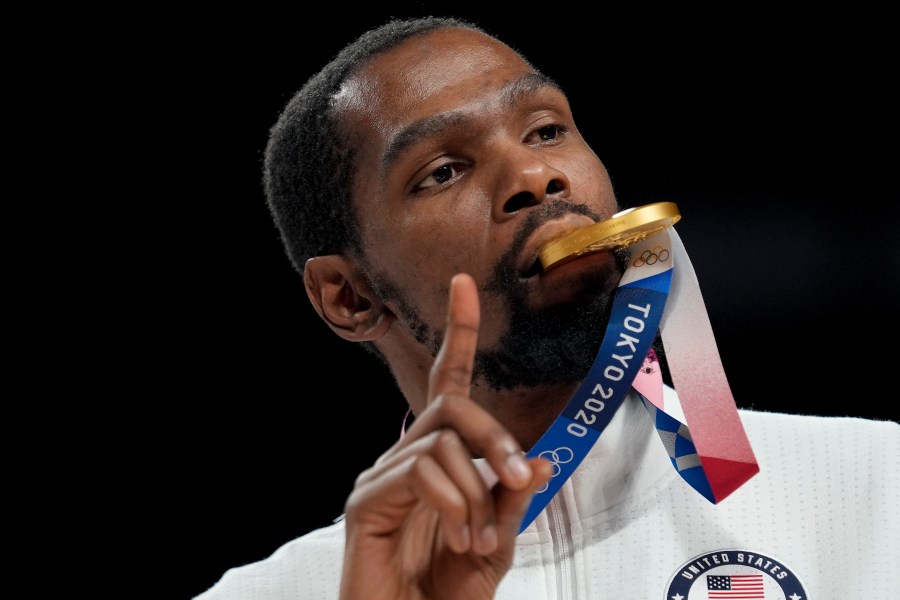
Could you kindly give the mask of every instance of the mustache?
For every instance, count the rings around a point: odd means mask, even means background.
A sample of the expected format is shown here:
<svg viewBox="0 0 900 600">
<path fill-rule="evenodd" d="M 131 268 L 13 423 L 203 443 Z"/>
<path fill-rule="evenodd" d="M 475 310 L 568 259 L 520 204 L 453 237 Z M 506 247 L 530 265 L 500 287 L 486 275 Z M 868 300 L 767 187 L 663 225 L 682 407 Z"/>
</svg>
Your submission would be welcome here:
<svg viewBox="0 0 900 600">
<path fill-rule="evenodd" d="M 530 209 L 528 214 L 518 228 L 509 249 L 500 258 L 494 267 L 492 276 L 485 286 L 484 291 L 497 291 L 510 288 L 518 282 L 519 276 L 516 266 L 517 258 L 522 251 L 526 241 L 537 229 L 547 222 L 558 218 L 563 215 L 571 213 L 590 217 L 594 222 L 599 222 L 603 216 L 584 204 L 576 203 L 568 200 L 560 199 L 551 202 L 543 203 Z"/>
</svg>

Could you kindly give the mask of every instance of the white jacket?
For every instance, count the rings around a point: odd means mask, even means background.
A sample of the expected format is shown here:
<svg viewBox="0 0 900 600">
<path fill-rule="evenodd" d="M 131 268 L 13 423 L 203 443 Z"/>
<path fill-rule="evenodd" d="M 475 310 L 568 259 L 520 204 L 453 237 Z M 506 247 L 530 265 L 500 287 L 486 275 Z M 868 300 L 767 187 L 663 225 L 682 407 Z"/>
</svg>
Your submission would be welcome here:
<svg viewBox="0 0 900 600">
<path fill-rule="evenodd" d="M 679 478 L 641 402 L 629 396 L 578 469 L 537 519 L 519 536 L 514 565 L 502 581 L 495 597 L 500 600 L 561 600 L 578 599 L 679 600 L 747 598 L 818 600 L 855 598 L 893 600 L 900 598 L 900 424 L 889 421 L 739 411 L 761 471 L 715 506 Z M 332 600 L 338 597 L 345 527 L 341 521 L 288 542 L 263 561 L 227 570 L 219 582 L 194 600 Z"/>
</svg>

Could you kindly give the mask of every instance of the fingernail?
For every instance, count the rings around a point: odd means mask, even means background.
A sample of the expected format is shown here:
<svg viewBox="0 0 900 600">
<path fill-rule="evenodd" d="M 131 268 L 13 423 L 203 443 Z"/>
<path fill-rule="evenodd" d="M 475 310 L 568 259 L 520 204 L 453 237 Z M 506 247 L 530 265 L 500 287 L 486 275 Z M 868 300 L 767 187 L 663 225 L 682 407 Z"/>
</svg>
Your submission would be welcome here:
<svg viewBox="0 0 900 600">
<path fill-rule="evenodd" d="M 509 455 L 506 461 L 506 466 L 510 474 L 516 478 L 527 481 L 532 477 L 531 468 L 524 456 L 517 452 Z"/>
</svg>

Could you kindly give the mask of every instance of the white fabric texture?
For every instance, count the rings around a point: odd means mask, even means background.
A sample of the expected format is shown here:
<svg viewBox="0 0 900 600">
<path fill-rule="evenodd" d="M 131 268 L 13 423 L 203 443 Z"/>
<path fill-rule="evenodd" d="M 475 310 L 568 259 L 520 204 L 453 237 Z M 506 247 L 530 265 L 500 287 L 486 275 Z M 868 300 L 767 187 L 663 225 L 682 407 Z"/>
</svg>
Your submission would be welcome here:
<svg viewBox="0 0 900 600">
<path fill-rule="evenodd" d="M 674 470 L 643 406 L 633 395 L 628 398 L 582 464 L 547 507 L 518 538 L 514 566 L 499 585 L 497 600 L 546 600 L 626 598 L 664 600 L 671 579 L 694 557 L 718 550 L 739 550 L 762 554 L 782 562 L 802 583 L 808 600 L 863 598 L 870 600 L 897 600 L 900 587 L 900 427 L 896 422 L 843 417 L 802 416 L 743 410 L 739 411 L 761 471 L 717 506 L 709 502 L 682 480 Z M 338 597 L 345 527 L 339 522 L 288 542 L 265 560 L 228 570 L 219 581 L 195 600 L 332 600 Z"/>
</svg>

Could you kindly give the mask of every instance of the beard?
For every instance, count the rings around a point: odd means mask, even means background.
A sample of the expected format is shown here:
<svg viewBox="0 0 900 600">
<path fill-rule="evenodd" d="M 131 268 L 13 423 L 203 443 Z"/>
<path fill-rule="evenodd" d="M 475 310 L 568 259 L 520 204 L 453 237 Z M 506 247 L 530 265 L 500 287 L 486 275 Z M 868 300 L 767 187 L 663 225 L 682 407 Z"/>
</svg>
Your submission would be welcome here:
<svg viewBox="0 0 900 600">
<path fill-rule="evenodd" d="M 607 277 L 597 277 L 597 286 L 586 286 L 576 301 L 538 310 L 529 309 L 522 300 L 514 296 L 509 297 L 508 329 L 495 348 L 478 350 L 475 357 L 474 368 L 475 381 L 480 380 L 495 390 L 537 386 L 543 384 L 560 384 L 577 383 L 584 379 L 592 365 L 600 346 L 610 315 L 614 291 L 602 285 L 608 281 Z"/>
<path fill-rule="evenodd" d="M 497 261 L 483 290 L 499 296 L 505 301 L 508 312 L 506 332 L 494 347 L 477 350 L 474 361 L 473 383 L 486 385 L 495 390 L 510 390 L 518 388 L 532 388 L 540 385 L 575 384 L 582 381 L 592 366 L 607 326 L 617 284 L 627 263 L 627 252 L 617 252 L 615 267 L 582 272 L 577 283 L 583 289 L 574 301 L 548 307 L 530 308 L 527 301 L 527 286 L 515 267 L 516 259 L 528 237 L 542 224 L 567 213 L 586 215 L 598 223 L 602 217 L 586 206 L 561 200 L 534 207 L 519 228 L 509 250 Z M 395 301 L 402 316 L 418 342 L 426 345 L 433 356 L 437 356 L 443 339 L 443 333 L 424 322 L 419 311 L 389 279 L 380 274 L 372 279 L 376 291 L 382 299 Z"/>
</svg>

